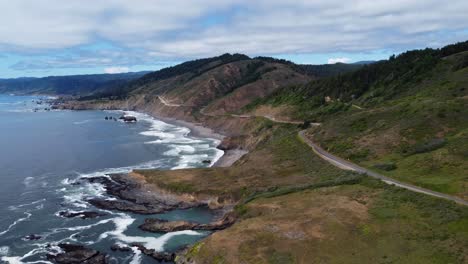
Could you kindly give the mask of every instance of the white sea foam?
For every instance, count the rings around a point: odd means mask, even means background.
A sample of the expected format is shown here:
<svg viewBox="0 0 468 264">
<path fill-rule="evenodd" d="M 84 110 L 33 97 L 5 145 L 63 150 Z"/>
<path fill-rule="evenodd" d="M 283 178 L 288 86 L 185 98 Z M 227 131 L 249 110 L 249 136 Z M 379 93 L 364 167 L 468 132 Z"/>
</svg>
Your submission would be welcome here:
<svg viewBox="0 0 468 264">
<path fill-rule="evenodd" d="M 35 244 L 40 246 L 30 251 L 24 255 L 20 257 L 21 256 L 5 256 L 0 259 L 3 261 L 12 264 L 40 264 L 38 263 L 47 264 L 52 264 L 52 262 L 43 260 L 33 261 L 24 262 L 24 260 L 30 257 L 38 254 L 43 255 L 48 252 L 50 252 L 46 249 L 47 245 L 48 244 Z"/>
<path fill-rule="evenodd" d="M 210 167 L 214 165 L 224 154 L 225 152 L 222 150 L 216 149 L 216 153 L 214 157 L 211 162 Z"/>
<path fill-rule="evenodd" d="M 207 154 L 197 154 L 195 155 L 182 155 L 179 157 L 179 161 L 177 166 L 176 166 L 171 169 L 180 169 L 193 167 L 193 164 L 199 164 L 204 160 L 208 158 L 210 156 Z"/>
<path fill-rule="evenodd" d="M 9 247 L 7 246 L 4 246 L 0 247 L 0 255 L 3 256 L 7 256 L 9 252 Z"/>
<path fill-rule="evenodd" d="M 142 252 L 136 247 L 132 247 L 132 252 L 133 250 L 134 255 L 130 263 L 128 264 L 137 264 L 141 263 L 142 255 L 141 256 Z"/>
<path fill-rule="evenodd" d="M 7 257 L 5 256 L 1 258 L 1 260 L 7 262 L 5 263 L 14 264 L 21 264 L 24 262 L 20 261 L 23 259 L 20 257 Z"/>
<path fill-rule="evenodd" d="M 1 232 L 0 231 L 0 236 L 1 236 L 7 233 L 8 232 L 15 226 L 19 223 L 27 220 L 32 216 L 32 214 L 28 212 L 24 212 L 25 215 L 26 213 L 26 217 L 20 218 L 15 221 L 11 224 L 9 226 L 7 229 Z"/>
<path fill-rule="evenodd" d="M 169 156 L 178 156 L 181 154 L 190 154 L 195 152 L 196 151 L 195 147 L 188 145 L 178 145 L 172 144 L 172 145 L 167 146 L 171 148 L 170 150 L 163 153 L 164 155 Z"/>
<path fill-rule="evenodd" d="M 139 133 L 142 135 L 157 138 L 154 140 L 147 141 L 146 144 L 163 144 L 170 149 L 162 154 L 166 156 L 179 157 L 178 165 L 171 169 L 177 169 L 193 167 L 197 163 L 201 162 L 209 157 L 207 154 L 196 154 L 197 150 L 209 150 L 210 146 L 209 142 L 211 141 L 213 145 L 219 144 L 219 140 L 213 139 L 198 139 L 189 137 L 190 129 L 185 127 L 180 127 L 165 123 L 150 116 L 149 115 L 133 111 L 125 111 L 125 114 L 134 116 L 139 120 L 150 123 L 151 125 L 149 130 Z M 216 149 L 215 155 L 211 160 L 211 167 L 224 153 L 223 151 Z M 121 113 L 124 111 L 108 111 L 114 113 Z"/>
<path fill-rule="evenodd" d="M 102 197 L 105 193 L 105 188 L 101 184 L 95 183 L 85 183 L 78 187 L 68 188 L 64 188 L 57 190 L 64 193 L 64 199 L 67 204 L 72 205 L 76 207 L 83 208 L 87 208 L 89 204 L 85 201 L 89 198 L 96 197 Z M 74 182 L 66 179 L 62 181 L 62 184 L 69 184 L 69 182 Z"/>
<path fill-rule="evenodd" d="M 99 240 L 107 238 L 110 236 L 122 242 L 127 243 L 139 243 L 143 244 L 146 248 L 155 250 L 160 252 L 164 250 L 164 246 L 172 237 L 180 235 L 184 235 L 201 236 L 205 234 L 196 231 L 188 230 L 167 233 L 159 237 L 151 237 L 129 236 L 123 233 L 127 230 L 127 228 L 136 220 L 125 214 L 120 214 L 120 217 L 113 218 L 112 220 L 116 226 L 116 230 L 106 232 L 100 235 Z"/>
<path fill-rule="evenodd" d="M 33 184 L 34 178 L 35 177 L 28 177 L 24 179 L 23 182 L 26 187 L 27 187 L 31 186 L 32 182 Z"/>
</svg>

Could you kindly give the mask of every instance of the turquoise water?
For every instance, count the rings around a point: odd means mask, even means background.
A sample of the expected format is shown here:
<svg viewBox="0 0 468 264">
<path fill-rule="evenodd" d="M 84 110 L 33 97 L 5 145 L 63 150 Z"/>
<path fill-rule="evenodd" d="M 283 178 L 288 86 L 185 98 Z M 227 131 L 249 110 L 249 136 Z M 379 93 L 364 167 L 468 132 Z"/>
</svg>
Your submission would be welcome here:
<svg viewBox="0 0 468 264">
<path fill-rule="evenodd" d="M 184 231 L 179 233 L 153 234 L 140 231 L 137 226 L 141 224 L 146 216 L 117 212 L 108 212 L 107 216 L 94 219 L 67 219 L 57 216 L 58 211 L 68 210 L 79 211 L 83 210 L 100 211 L 84 201 L 89 198 L 106 195 L 99 184 L 89 184 L 73 185 L 74 181 L 81 177 L 103 176 L 107 173 L 130 171 L 135 168 L 147 168 L 174 169 L 192 167 L 204 167 L 202 161 L 208 159 L 215 161 L 222 153 L 214 147 L 219 143 L 212 139 L 204 139 L 191 137 L 187 128 L 170 125 L 140 113 L 130 113 L 140 120 L 134 124 L 105 120 L 105 116 L 119 117 L 122 112 L 86 111 L 45 111 L 46 105 L 36 103 L 46 98 L 35 96 L 18 96 L 0 95 L 0 262 L 9 263 L 46 263 L 45 254 L 59 242 L 68 242 L 86 245 L 110 254 L 112 263 L 155 263 L 152 259 L 143 256 L 138 252 L 117 253 L 110 250 L 110 246 L 118 242 L 123 243 L 140 242 L 151 248 L 169 251 L 202 238 L 208 233 Z M 209 211 L 202 209 L 181 210 L 154 216 L 167 219 L 183 219 L 204 222 L 208 222 L 213 217 Z M 31 234 L 41 235 L 41 240 L 29 241 L 22 238 Z"/>
</svg>

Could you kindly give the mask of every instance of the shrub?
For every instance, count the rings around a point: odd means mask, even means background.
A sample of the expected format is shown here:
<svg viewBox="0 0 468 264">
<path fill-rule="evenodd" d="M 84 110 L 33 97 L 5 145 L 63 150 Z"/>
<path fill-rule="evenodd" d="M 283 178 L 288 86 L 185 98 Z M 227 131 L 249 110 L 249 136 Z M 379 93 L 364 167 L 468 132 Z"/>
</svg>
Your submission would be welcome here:
<svg viewBox="0 0 468 264">
<path fill-rule="evenodd" d="M 373 166 L 374 168 L 382 170 L 387 171 L 395 170 L 397 167 L 395 163 L 377 163 L 379 164 L 374 164 Z"/>
<path fill-rule="evenodd" d="M 446 144 L 446 140 L 443 138 L 436 138 L 422 144 L 421 144 L 414 146 L 412 152 L 411 150 L 411 154 L 417 154 L 424 153 L 428 152 L 433 151 L 442 147 Z"/>
</svg>

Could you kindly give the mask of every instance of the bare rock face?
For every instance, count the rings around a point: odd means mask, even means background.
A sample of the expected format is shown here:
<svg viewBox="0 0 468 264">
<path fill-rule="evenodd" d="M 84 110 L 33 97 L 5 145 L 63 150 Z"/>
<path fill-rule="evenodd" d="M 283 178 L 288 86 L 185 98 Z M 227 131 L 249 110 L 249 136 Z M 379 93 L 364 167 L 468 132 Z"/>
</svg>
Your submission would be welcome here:
<svg viewBox="0 0 468 264">
<path fill-rule="evenodd" d="M 185 230 L 208 230 L 212 231 L 225 229 L 230 226 L 234 223 L 236 219 L 233 213 L 227 213 L 223 218 L 217 221 L 207 224 L 203 224 L 186 221 L 169 221 L 160 219 L 150 218 L 145 219 L 144 224 L 140 225 L 139 228 L 145 231 L 161 233 L 178 231 Z"/>
<path fill-rule="evenodd" d="M 144 224 L 140 225 L 139 228 L 145 231 L 156 232 L 165 232 L 163 233 L 170 232 L 186 230 L 190 230 L 200 225 L 201 224 L 185 221 L 169 221 L 160 219 L 148 218 L 146 218 Z"/>
<path fill-rule="evenodd" d="M 127 201 L 121 200 L 108 200 L 95 198 L 88 200 L 89 203 L 99 208 L 109 210 L 116 210 L 120 211 L 131 212 L 139 214 L 156 214 L 161 213 L 167 210 L 166 208 L 156 207 L 151 206 L 147 205 L 138 204 Z"/>
<path fill-rule="evenodd" d="M 193 207 L 202 206 L 202 203 L 188 203 L 153 192 L 148 192 L 144 184 L 137 182 L 129 177 L 125 174 L 111 174 L 110 178 L 104 177 L 87 178 L 83 180 L 104 185 L 107 193 L 119 199 L 111 199 L 94 198 L 87 201 L 98 208 L 109 210 L 115 210 L 131 212 L 141 214 L 155 214 L 177 209 L 185 209 Z"/>
<path fill-rule="evenodd" d="M 76 264 L 80 263 L 87 264 L 103 264 L 107 263 L 106 256 L 98 251 L 91 249 L 83 247 L 85 246 L 70 244 L 59 244 L 59 247 L 65 252 L 56 255 L 48 254 L 47 259 L 55 262 L 61 264 Z"/>
</svg>

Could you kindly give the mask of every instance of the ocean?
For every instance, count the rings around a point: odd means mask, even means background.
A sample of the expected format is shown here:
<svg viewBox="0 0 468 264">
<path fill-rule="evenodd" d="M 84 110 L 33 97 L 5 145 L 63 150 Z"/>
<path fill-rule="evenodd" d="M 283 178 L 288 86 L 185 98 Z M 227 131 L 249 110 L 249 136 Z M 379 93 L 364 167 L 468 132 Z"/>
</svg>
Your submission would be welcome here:
<svg viewBox="0 0 468 264">
<path fill-rule="evenodd" d="M 125 123 L 121 121 L 105 120 L 106 116 L 119 117 L 123 113 L 118 111 L 46 111 L 47 104 L 37 104 L 47 99 L 43 96 L 22 96 L 0 95 L 0 263 L 51 263 L 46 258 L 46 254 L 57 249 L 56 244 L 61 243 L 81 244 L 108 254 L 110 263 L 156 263 L 135 249 L 129 252 L 113 252 L 109 248 L 116 243 L 127 244 L 134 242 L 141 243 L 147 247 L 161 251 L 172 251 L 182 246 L 196 242 L 209 234 L 208 232 L 183 231 L 164 234 L 157 234 L 140 231 L 137 227 L 147 216 L 121 212 L 100 210 L 85 201 L 90 198 L 107 196 L 102 185 L 97 183 L 73 184 L 78 178 L 85 177 L 104 176 L 109 173 L 127 172 L 137 168 L 174 169 L 211 166 L 202 160 L 216 161 L 224 153 L 214 147 L 219 143 L 216 139 L 197 138 L 189 135 L 190 129 L 165 123 L 142 113 L 127 112 L 137 117 L 138 123 Z M 181 219 L 207 223 L 214 217 L 209 210 L 200 208 L 185 210 L 178 210 L 152 216 L 169 220 Z M 90 211 L 103 212 L 107 215 L 95 219 L 63 218 L 57 214 L 61 211 Z M 29 240 L 25 238 L 29 235 L 41 236 L 39 240 Z"/>
</svg>

